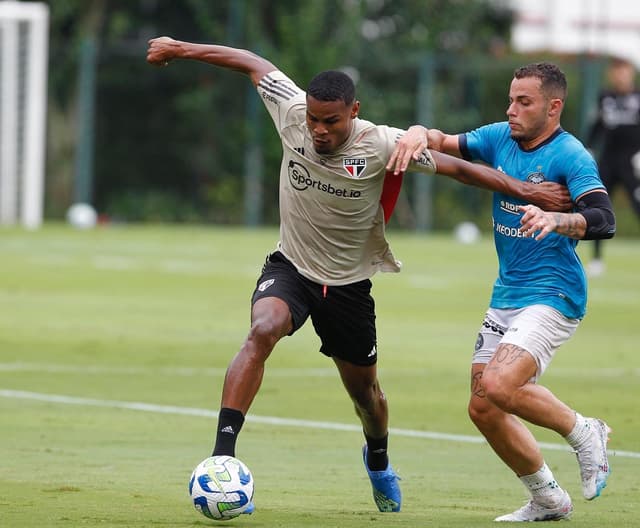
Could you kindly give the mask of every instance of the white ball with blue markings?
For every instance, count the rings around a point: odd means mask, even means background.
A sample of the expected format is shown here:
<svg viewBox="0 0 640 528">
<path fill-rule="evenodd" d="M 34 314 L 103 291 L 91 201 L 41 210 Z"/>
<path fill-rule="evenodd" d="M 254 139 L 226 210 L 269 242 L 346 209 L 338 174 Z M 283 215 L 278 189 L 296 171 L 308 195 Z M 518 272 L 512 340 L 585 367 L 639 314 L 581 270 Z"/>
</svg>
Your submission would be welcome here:
<svg viewBox="0 0 640 528">
<path fill-rule="evenodd" d="M 253 498 L 254 486 L 253 476 L 248 468 L 242 461 L 230 456 L 213 456 L 205 459 L 195 468 L 189 482 L 189 491 L 195 508 L 205 516 L 215 520 L 226 520 L 231 519 L 245 512 L 250 506 Z"/>
</svg>

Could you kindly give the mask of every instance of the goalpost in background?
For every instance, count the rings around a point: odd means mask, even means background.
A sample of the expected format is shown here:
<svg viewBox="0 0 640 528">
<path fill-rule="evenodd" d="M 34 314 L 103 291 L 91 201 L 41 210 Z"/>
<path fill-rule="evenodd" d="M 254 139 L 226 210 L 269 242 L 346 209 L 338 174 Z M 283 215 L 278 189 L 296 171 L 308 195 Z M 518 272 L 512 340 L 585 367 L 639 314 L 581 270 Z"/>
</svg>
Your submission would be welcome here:
<svg viewBox="0 0 640 528">
<path fill-rule="evenodd" d="M 28 228 L 35 229 L 41 225 L 43 217 L 44 180 L 46 145 L 47 70 L 48 56 L 49 11 L 47 4 L 31 2 L 0 1 L 0 224 L 21 224 Z"/>
</svg>

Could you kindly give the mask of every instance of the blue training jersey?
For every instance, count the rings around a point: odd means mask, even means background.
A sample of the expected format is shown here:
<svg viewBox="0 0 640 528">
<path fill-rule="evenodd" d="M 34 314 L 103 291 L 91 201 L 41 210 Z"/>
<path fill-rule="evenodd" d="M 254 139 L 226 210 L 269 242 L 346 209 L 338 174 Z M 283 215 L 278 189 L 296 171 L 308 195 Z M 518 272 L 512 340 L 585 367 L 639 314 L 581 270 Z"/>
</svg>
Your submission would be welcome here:
<svg viewBox="0 0 640 528">
<path fill-rule="evenodd" d="M 538 304 L 551 305 L 569 318 L 583 318 L 586 309 L 587 288 L 584 270 L 576 251 L 578 241 L 552 232 L 540 241 L 525 237 L 519 232 L 521 213 L 517 208 L 526 202 L 501 193 L 493 193 L 493 222 L 494 240 L 499 263 L 499 274 L 493 289 L 490 306 L 498 309 L 517 308 Z M 465 159 L 482 161 L 515 178 L 536 183 L 547 181 L 556 182 L 567 186 L 573 201 L 586 192 L 596 189 L 604 189 L 595 161 L 576 137 L 559 128 L 552 136 L 532 150 L 526 151 L 513 139 L 507 121 L 484 126 L 459 136 L 460 149 Z"/>
</svg>

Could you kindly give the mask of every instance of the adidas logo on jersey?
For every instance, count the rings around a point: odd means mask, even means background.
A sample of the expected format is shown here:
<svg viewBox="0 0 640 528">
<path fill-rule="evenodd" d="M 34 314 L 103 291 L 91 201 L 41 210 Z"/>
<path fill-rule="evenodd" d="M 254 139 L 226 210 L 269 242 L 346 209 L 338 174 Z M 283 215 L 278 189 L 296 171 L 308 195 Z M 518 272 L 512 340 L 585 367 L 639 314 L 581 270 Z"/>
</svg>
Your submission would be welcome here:
<svg viewBox="0 0 640 528">
<path fill-rule="evenodd" d="M 258 286 L 258 290 L 261 292 L 263 292 L 275 282 L 275 279 L 269 279 L 263 282 Z"/>
</svg>

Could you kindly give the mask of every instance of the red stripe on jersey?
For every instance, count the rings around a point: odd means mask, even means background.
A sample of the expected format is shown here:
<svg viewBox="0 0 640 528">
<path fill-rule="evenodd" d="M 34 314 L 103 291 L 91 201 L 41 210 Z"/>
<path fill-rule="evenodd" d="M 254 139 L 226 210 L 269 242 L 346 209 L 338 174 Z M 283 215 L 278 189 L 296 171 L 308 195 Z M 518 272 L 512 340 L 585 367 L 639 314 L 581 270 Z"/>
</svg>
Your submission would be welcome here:
<svg viewBox="0 0 640 528">
<path fill-rule="evenodd" d="M 391 217 L 396 205 L 402 185 L 404 173 L 394 174 L 393 171 L 386 171 L 383 184 L 383 187 L 380 199 L 384 214 L 385 223 L 387 223 Z"/>
</svg>

